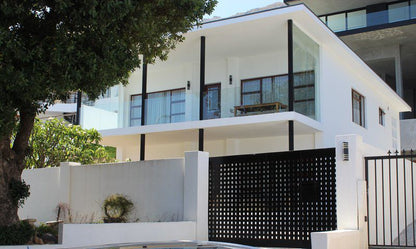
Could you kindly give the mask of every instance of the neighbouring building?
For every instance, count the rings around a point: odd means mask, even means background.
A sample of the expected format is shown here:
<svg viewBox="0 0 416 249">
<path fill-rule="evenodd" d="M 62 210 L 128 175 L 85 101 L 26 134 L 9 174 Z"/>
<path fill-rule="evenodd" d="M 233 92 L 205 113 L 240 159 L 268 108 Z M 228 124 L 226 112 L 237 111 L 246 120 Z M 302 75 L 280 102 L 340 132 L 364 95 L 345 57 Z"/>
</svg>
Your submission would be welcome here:
<svg viewBox="0 0 416 249">
<path fill-rule="evenodd" d="M 184 151 L 199 150 L 209 151 L 210 156 L 232 155 L 334 147 L 336 134 L 357 134 L 363 137 L 364 142 L 385 151 L 400 149 L 400 113 L 412 112 L 410 106 L 393 89 L 407 89 L 407 80 L 395 80 L 402 75 L 393 73 L 378 75 L 320 20 L 313 12 L 303 5 L 276 8 L 207 22 L 185 34 L 185 41 L 169 54 L 168 60 L 145 65 L 133 72 L 126 87 L 118 87 L 109 97 L 82 107 L 81 124 L 86 128 L 97 128 L 103 134 L 103 144 L 117 147 L 117 158 L 122 161 L 128 158 L 132 160 L 182 157 Z M 391 46 L 396 56 L 398 49 L 404 53 L 406 46 Z M 379 42 L 358 41 L 356 43 L 372 45 Z M 394 67 L 402 67 L 406 64 L 393 61 Z M 385 63 L 374 64 L 384 68 Z M 408 29 L 406 25 L 397 29 Z M 367 52 L 374 57 L 378 54 Z"/>
<path fill-rule="evenodd" d="M 334 32 L 356 53 L 394 90 L 412 107 L 411 111 L 403 112 L 400 119 L 402 149 L 408 150 L 416 147 L 416 72 L 414 68 L 416 61 L 416 0 L 369 0 L 353 1 L 331 0 L 286 0 L 286 4 L 293 4 L 304 3 Z"/>
</svg>

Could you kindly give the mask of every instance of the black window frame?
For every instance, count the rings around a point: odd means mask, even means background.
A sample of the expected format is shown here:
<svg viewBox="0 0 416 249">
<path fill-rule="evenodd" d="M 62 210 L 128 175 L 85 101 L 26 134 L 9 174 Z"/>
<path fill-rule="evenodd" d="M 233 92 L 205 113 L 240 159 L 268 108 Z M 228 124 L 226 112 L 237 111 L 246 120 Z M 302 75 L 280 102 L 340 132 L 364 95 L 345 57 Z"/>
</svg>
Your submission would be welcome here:
<svg viewBox="0 0 416 249">
<path fill-rule="evenodd" d="M 149 95 L 157 93 L 164 93 L 169 92 L 170 98 L 170 105 L 169 122 L 167 123 L 172 123 L 172 116 L 174 116 L 185 115 L 185 111 L 183 112 L 175 112 L 171 111 L 173 110 L 172 106 L 175 104 L 182 103 L 185 105 L 186 97 L 186 93 L 185 88 L 175 88 L 177 89 L 172 89 L 159 91 L 151 92 L 146 94 L 146 99 L 147 99 Z M 142 104 L 141 100 L 139 105 L 132 105 L 133 101 L 133 97 L 140 96 L 142 96 L 142 94 L 134 94 L 136 95 L 131 95 L 130 100 L 130 115 L 129 119 L 130 127 L 132 126 L 132 120 L 142 120 L 141 119 L 143 115 L 141 112 L 140 118 L 134 118 L 132 119 L 132 114 L 133 108 L 140 108 L 142 107 L 141 102 Z M 181 91 L 185 92 L 184 99 L 176 100 L 172 101 L 172 95 L 177 91 Z"/>
<path fill-rule="evenodd" d="M 379 108 L 379 123 L 381 126 L 385 126 L 385 114 L 386 114 L 382 108 L 380 106 Z"/>
<path fill-rule="evenodd" d="M 129 125 L 130 127 L 137 126 L 141 126 L 139 125 L 133 125 L 132 122 L 134 120 L 140 120 L 139 124 L 140 123 L 141 125 L 141 120 L 142 116 L 143 116 L 141 111 L 142 105 L 142 100 L 141 102 L 140 100 L 138 105 L 133 105 L 133 98 L 138 96 L 142 97 L 142 94 L 135 94 L 130 96 L 130 108 Z M 132 118 L 133 110 L 134 109 L 136 108 L 139 108 L 140 110 L 140 118 Z"/>
<path fill-rule="evenodd" d="M 365 96 L 361 94 L 357 91 L 353 89 L 352 88 L 352 93 L 351 97 L 352 103 L 352 122 L 357 124 L 365 128 L 366 123 L 365 120 Z M 359 107 L 359 120 L 355 120 L 354 109 L 354 100 L 358 101 Z M 358 96 L 358 98 L 355 97 Z"/>
</svg>

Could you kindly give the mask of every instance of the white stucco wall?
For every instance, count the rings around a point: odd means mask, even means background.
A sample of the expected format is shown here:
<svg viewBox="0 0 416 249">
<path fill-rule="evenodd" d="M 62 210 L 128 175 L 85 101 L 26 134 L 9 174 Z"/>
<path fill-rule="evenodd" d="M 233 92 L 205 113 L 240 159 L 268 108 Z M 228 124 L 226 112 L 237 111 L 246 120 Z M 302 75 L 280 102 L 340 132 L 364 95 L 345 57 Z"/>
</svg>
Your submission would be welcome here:
<svg viewBox="0 0 416 249">
<path fill-rule="evenodd" d="M 63 224 L 62 242 L 64 247 L 88 246 L 109 244 L 143 242 L 162 242 L 180 240 L 195 240 L 196 236 L 196 222 L 159 222 L 155 223 L 140 223 L 88 224 Z"/>
<path fill-rule="evenodd" d="M 31 194 L 26 203 L 19 211 L 20 218 L 36 218 L 40 223 L 56 219 L 56 207 L 61 201 L 70 205 L 74 223 L 84 220 L 99 220 L 102 216 L 101 206 L 104 199 L 109 195 L 118 193 L 126 195 L 133 201 L 135 208 L 129 221 L 177 221 L 183 219 L 184 197 L 184 159 L 172 159 L 170 160 L 163 160 L 83 166 L 63 166 L 56 168 L 25 170 L 22 177 L 31 187 Z"/>
<path fill-rule="evenodd" d="M 334 137 L 339 134 L 358 134 L 363 137 L 364 142 L 378 147 L 386 152 L 393 149 L 392 119 L 394 119 L 398 126 L 399 114 L 399 110 L 397 106 L 385 96 L 377 94 L 377 90 L 371 87 L 371 83 L 366 75 L 357 74 L 353 67 L 346 62 L 332 50 L 323 48 L 321 49 L 322 63 L 322 70 L 320 94 L 321 94 L 321 121 L 324 130 L 323 135 L 323 142 L 322 147 L 333 146 Z M 355 90 L 365 97 L 365 127 L 355 124 L 352 120 L 352 97 L 351 92 L 353 88 Z M 378 115 L 380 107 L 385 111 L 385 126 L 380 125 Z M 397 143 L 400 144 L 400 134 L 397 132 Z"/>
<path fill-rule="evenodd" d="M 22 178 L 26 183 L 30 185 L 30 195 L 26 201 L 24 207 L 19 209 L 19 217 L 22 219 L 40 217 L 42 217 L 42 221 L 56 220 L 56 207 L 60 199 L 59 195 L 60 195 L 59 189 L 60 183 L 60 168 L 44 168 L 42 169 L 32 169 L 23 171 Z"/>
<path fill-rule="evenodd" d="M 70 192 L 71 194 L 71 207 L 74 212 L 78 212 L 82 215 L 90 215 L 94 213 L 101 217 L 101 206 L 104 199 L 109 195 L 117 193 L 121 193 L 126 195 L 134 201 L 135 208 L 132 221 L 138 219 L 141 221 L 172 221 L 181 220 L 183 216 L 183 172 L 184 163 L 183 159 L 177 159 L 175 160 L 162 160 L 116 164 L 79 166 L 71 168 L 71 177 L 72 179 Z"/>
</svg>

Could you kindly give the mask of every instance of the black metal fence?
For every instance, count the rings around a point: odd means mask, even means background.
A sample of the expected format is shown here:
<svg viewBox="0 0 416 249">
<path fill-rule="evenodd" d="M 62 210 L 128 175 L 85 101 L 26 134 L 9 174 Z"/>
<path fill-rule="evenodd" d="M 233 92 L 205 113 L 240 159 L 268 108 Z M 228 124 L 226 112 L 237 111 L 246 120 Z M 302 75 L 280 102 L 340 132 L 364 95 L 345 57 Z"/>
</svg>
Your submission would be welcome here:
<svg viewBox="0 0 416 249">
<path fill-rule="evenodd" d="M 256 246 L 279 247 L 278 246 L 311 248 L 310 233 L 316 231 L 327 231 L 336 229 L 335 168 L 335 148 L 314 150 L 234 156 L 210 158 L 209 205 L 209 239 L 215 241 L 230 242 Z"/>
<path fill-rule="evenodd" d="M 403 152 L 401 156 L 396 150 L 396 153 L 390 153 L 386 156 L 368 157 L 365 158 L 366 171 L 367 191 L 368 225 L 368 238 L 370 246 L 379 248 L 380 247 L 409 247 L 413 248 L 416 246 L 415 239 L 415 181 L 414 183 L 415 176 L 414 163 L 416 156 L 412 150 L 408 155 Z"/>
</svg>

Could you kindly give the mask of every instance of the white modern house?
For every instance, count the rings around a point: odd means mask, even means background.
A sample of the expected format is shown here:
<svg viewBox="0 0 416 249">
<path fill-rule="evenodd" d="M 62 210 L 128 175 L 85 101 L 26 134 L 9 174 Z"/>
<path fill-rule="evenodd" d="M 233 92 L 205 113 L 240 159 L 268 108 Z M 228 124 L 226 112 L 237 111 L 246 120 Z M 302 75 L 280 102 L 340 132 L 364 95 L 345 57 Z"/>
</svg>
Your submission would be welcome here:
<svg viewBox="0 0 416 249">
<path fill-rule="evenodd" d="M 136 216 L 142 223 L 116 224 L 63 224 L 62 247 L 98 244 L 176 240 L 211 240 L 269 247 L 285 247 L 323 249 L 364 248 L 378 243 L 389 246 L 414 245 L 407 237 L 408 227 L 414 226 L 415 209 L 413 156 L 373 157 L 400 148 L 399 112 L 411 111 L 409 105 L 376 74 L 315 15 L 303 5 L 276 8 L 208 22 L 183 35 L 185 39 L 169 56 L 168 60 L 144 65 L 133 72 L 126 87 L 116 87 L 108 94 L 94 103 L 82 104 L 81 125 L 85 128 L 95 128 L 101 131 L 104 144 L 117 147 L 117 160 L 142 161 L 88 166 L 65 163 L 59 168 L 25 170 L 23 177 L 31 186 L 32 196 L 20 211 L 21 217 L 39 217 L 40 221 L 55 219 L 54 211 L 57 203 L 67 203 L 75 214 L 86 215 L 100 212 L 100 203 L 111 193 L 124 193 L 130 196 L 138 207 Z"/>
<path fill-rule="evenodd" d="M 412 110 L 408 105 L 316 16 L 304 4 L 267 10 L 208 22 L 185 34 L 185 41 L 177 45 L 176 49 L 170 53 L 167 61 L 161 61 L 138 68 L 130 77 L 128 86 L 118 88 L 118 95 L 105 105 L 83 106 L 81 124 L 88 128 L 94 127 L 102 132 L 104 144 L 117 147 L 117 158 L 121 160 L 158 159 L 163 158 L 182 157 L 185 151 L 200 149 L 209 152 L 211 156 L 219 156 L 333 147 L 336 134 L 357 134 L 363 137 L 364 142 L 385 151 L 400 149 L 399 113 Z"/>
</svg>

